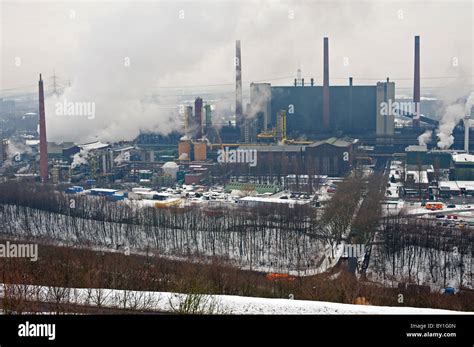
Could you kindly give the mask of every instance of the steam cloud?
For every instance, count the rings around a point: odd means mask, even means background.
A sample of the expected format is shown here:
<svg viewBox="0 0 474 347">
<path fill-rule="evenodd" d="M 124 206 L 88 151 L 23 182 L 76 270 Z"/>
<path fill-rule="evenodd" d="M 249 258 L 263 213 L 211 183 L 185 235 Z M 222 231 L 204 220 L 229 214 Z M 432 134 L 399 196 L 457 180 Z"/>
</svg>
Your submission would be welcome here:
<svg viewBox="0 0 474 347">
<path fill-rule="evenodd" d="M 454 141 L 454 138 L 452 134 L 455 127 L 465 116 L 470 115 L 471 109 L 474 103 L 474 92 L 471 92 L 465 103 L 461 100 L 457 100 L 456 102 L 451 104 L 447 106 L 440 120 L 440 124 L 437 133 L 439 139 L 438 143 L 438 147 L 442 149 L 447 149 L 451 147 Z"/>
<path fill-rule="evenodd" d="M 293 77 L 281 77 L 295 74 L 298 60 L 305 66 L 305 80 L 313 76 L 320 85 L 322 68 L 322 37 L 330 36 L 331 78 L 354 76 L 356 84 L 360 78 L 375 77 L 371 84 L 386 76 L 411 76 L 412 54 L 412 36 L 422 33 L 423 50 L 429 58 L 423 61 L 423 76 L 438 76 L 440 67 L 456 55 L 460 63 L 457 69 L 472 61 L 472 38 L 468 35 L 472 21 L 469 3 L 444 3 L 428 8 L 423 3 L 403 4 L 403 19 L 399 17 L 400 4 L 384 3 L 382 7 L 375 1 L 352 3 L 312 2 L 263 0 L 258 2 L 198 1 L 114 3 L 100 1 L 91 3 L 28 2 L 10 3 L 4 7 L 2 23 L 6 29 L 2 39 L 2 57 L 7 61 L 22 53 L 22 60 L 35 64 L 23 64 L 21 69 L 4 69 L 2 77 L 4 88 L 30 84 L 40 70 L 44 75 L 46 92 L 51 91 L 50 80 L 47 76 L 54 68 L 64 80 L 71 78 L 72 84 L 61 96 L 48 98 L 46 105 L 48 137 L 50 141 L 73 141 L 77 142 L 131 140 L 141 131 L 155 131 L 164 134 L 183 127 L 179 115 L 178 104 L 191 103 L 196 95 L 191 94 L 198 89 L 205 103 L 214 98 L 213 124 L 218 125 L 235 110 L 234 70 L 235 40 L 241 39 L 242 45 L 244 112 L 249 81 L 271 82 L 275 86 L 293 84 Z M 63 101 L 95 104 L 95 117 L 63 115 L 55 114 L 55 103 Z M 224 82 L 230 85 L 217 89 L 182 88 L 165 90 L 163 86 L 219 85 Z M 376 51 L 384 51 L 386 57 L 398 57 L 378 63 Z M 340 64 L 346 56 L 350 59 L 350 65 Z M 402 81 L 397 81 L 397 88 L 408 86 Z M 34 15 L 34 20 L 24 14 L 27 10 Z M 390 31 L 393 35 L 389 41 L 384 33 Z M 75 12 L 75 19 L 68 18 L 71 10 Z M 207 91 L 217 92 L 214 96 L 205 95 Z M 321 25 L 313 25 L 316 17 Z M 445 75 L 452 75 L 457 71 L 448 71 Z M 466 76 L 472 76 L 472 71 L 466 71 Z M 342 83 L 332 79 L 331 84 Z"/>
<path fill-rule="evenodd" d="M 166 134 L 183 128 L 179 113 L 180 96 L 178 91 L 160 89 L 160 85 L 175 84 L 172 77 L 192 70 L 202 70 L 202 64 L 212 53 L 212 47 L 227 43 L 232 44 L 231 38 L 222 36 L 213 41 L 213 34 L 204 32 L 195 28 L 205 28 L 216 31 L 214 27 L 204 25 L 212 16 L 214 21 L 219 22 L 217 11 L 190 5 L 186 7 L 188 13 L 182 20 L 178 17 L 179 9 L 169 4 L 160 4 L 161 10 L 146 14 L 140 6 L 121 8 L 91 23 L 91 30 L 81 41 L 80 52 L 74 65 L 74 70 L 71 87 L 65 89 L 63 94 L 49 97 L 46 101 L 48 139 L 54 141 L 73 141 L 78 142 L 132 140 L 142 131 Z M 66 102 L 75 104 L 94 105 L 95 115 L 84 115 L 58 114 L 56 104 Z M 232 61 L 232 54 L 228 58 L 230 68 Z M 136 24 L 140 17 L 140 25 Z M 213 70 L 211 64 L 208 69 Z M 229 69 L 230 76 L 233 69 Z"/>
<path fill-rule="evenodd" d="M 433 132 L 430 130 L 428 130 L 423 133 L 423 134 L 418 137 L 418 141 L 420 146 L 425 146 L 431 141 L 432 135 Z"/>
<path fill-rule="evenodd" d="M 88 164 L 89 151 L 88 151 L 85 149 L 81 149 L 79 153 L 74 154 L 72 163 L 71 164 L 71 168 L 73 168 L 73 169 L 79 166 Z"/>
</svg>

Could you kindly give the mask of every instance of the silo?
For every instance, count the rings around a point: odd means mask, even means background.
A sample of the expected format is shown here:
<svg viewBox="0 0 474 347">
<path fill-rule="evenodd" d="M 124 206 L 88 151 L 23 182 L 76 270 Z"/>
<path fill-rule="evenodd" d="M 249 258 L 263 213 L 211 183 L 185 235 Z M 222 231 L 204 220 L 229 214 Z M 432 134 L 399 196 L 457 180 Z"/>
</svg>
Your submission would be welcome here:
<svg viewBox="0 0 474 347">
<path fill-rule="evenodd" d="M 179 170 L 179 166 L 174 162 L 166 162 L 162 167 L 163 173 L 166 175 L 171 176 L 173 180 L 176 180 L 177 178 L 177 174 Z"/>
</svg>

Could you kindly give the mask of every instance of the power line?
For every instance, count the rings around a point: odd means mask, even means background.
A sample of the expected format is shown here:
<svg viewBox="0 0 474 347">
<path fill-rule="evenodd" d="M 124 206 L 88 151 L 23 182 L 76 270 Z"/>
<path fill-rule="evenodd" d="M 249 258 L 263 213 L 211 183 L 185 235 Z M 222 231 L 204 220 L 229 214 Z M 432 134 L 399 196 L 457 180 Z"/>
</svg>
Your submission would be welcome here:
<svg viewBox="0 0 474 347">
<path fill-rule="evenodd" d="M 213 84 L 193 85 L 171 86 L 160 86 L 156 88 L 160 89 L 177 89 L 200 88 L 219 87 L 230 86 L 234 86 L 236 82 L 231 82 L 227 83 L 219 83 Z M 251 81 L 243 81 L 247 84 L 254 83 L 260 83 L 264 82 L 281 80 L 285 79 L 294 78 L 294 75 L 290 75 L 288 76 L 276 77 L 272 78 L 255 80 Z M 52 85 L 53 89 L 53 94 L 58 94 L 58 89 L 61 85 L 56 81 L 60 78 L 54 74 L 56 73 L 53 70 L 53 75 L 51 78 L 53 81 Z M 423 77 L 420 79 L 425 80 L 450 79 L 458 78 L 461 76 L 431 76 L 429 77 Z M 5 92 L 17 90 L 23 90 L 38 86 L 35 84 L 13 88 L 1 89 L 0 88 L 0 92 Z M 381 78 L 371 77 L 362 77 L 352 76 L 354 80 L 385 80 L 386 77 Z M 390 77 L 393 81 L 408 80 L 413 80 L 413 77 L 402 77 L 396 78 Z M 332 80 L 344 80 L 348 79 L 348 77 L 331 77 Z M 423 87 L 426 88 L 442 88 L 446 86 L 436 86 L 434 87 Z M 474 77 L 474 75 L 468 75 L 462 77 L 467 78 Z M 321 79 L 321 76 L 316 76 L 315 79 Z M 399 87 L 396 89 L 404 89 L 406 88 Z M 471 85 L 462 85 L 465 86 L 473 86 Z"/>
<path fill-rule="evenodd" d="M 52 85 L 53 89 L 53 93 L 54 95 L 58 95 L 58 86 L 59 86 L 57 82 L 58 78 L 58 76 L 56 76 L 55 71 L 54 69 L 53 71 L 53 76 L 49 78 L 51 78 L 53 80 Z"/>
</svg>

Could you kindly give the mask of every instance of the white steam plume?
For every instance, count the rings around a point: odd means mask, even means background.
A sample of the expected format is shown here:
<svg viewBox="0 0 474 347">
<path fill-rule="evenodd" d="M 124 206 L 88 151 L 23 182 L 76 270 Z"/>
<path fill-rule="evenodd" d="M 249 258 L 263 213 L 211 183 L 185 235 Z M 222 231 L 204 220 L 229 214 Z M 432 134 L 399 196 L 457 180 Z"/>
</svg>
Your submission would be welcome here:
<svg viewBox="0 0 474 347">
<path fill-rule="evenodd" d="M 432 135 L 432 130 L 428 130 L 423 133 L 423 134 L 418 137 L 418 141 L 420 146 L 425 146 L 431 141 Z"/>
<path fill-rule="evenodd" d="M 468 98 L 467 99 L 465 107 L 465 111 L 466 115 L 470 116 L 472 111 L 471 111 L 474 105 L 474 92 L 471 92 Z"/>
<path fill-rule="evenodd" d="M 159 88 L 163 85 L 176 84 L 173 77 L 190 71 L 201 71 L 205 61 L 205 66 L 212 74 L 213 64 L 209 56 L 215 55 L 214 47 L 232 43 L 232 38 L 224 35 L 216 36 L 215 27 L 225 27 L 225 19 L 215 10 L 191 4 L 187 5 L 184 19 L 178 18 L 179 8 L 171 4 L 162 3 L 158 11 L 149 11 L 146 7 L 136 6 L 125 6 L 90 23 L 90 31 L 82 38 L 77 59 L 73 65 L 72 86 L 65 89 L 62 95 L 49 97 L 46 102 L 48 140 L 63 141 L 87 142 L 98 140 L 110 142 L 134 139 L 141 131 L 165 134 L 182 129 L 179 113 L 180 90 Z M 229 63 L 229 75 L 232 74 L 232 55 L 228 53 L 228 59 L 218 58 Z M 94 110 L 94 114 L 80 114 L 85 109 Z M 211 19 L 215 26 L 206 25 Z M 71 105 L 70 109 L 57 105 Z M 204 32 L 195 28 L 203 28 Z"/>
<path fill-rule="evenodd" d="M 71 168 L 73 168 L 73 169 L 79 166 L 88 164 L 88 162 L 89 152 L 85 149 L 81 149 L 79 153 L 74 154 L 73 158 L 73 162 L 71 164 Z"/>
<path fill-rule="evenodd" d="M 437 133 L 439 140 L 437 144 L 439 148 L 444 149 L 450 148 L 454 141 L 452 133 L 457 124 L 464 118 L 465 114 L 465 109 L 464 105 L 460 103 L 456 103 L 448 106 L 445 110 L 441 119 L 439 127 Z"/>
</svg>

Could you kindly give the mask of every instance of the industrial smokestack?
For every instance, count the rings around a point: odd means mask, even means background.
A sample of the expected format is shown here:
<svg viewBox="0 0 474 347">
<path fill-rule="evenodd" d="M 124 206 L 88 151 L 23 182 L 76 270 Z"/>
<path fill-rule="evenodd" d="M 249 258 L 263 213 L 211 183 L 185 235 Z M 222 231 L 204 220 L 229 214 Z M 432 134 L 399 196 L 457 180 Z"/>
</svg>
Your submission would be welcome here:
<svg viewBox="0 0 474 347">
<path fill-rule="evenodd" d="M 304 78 L 302 78 L 301 81 L 301 85 L 304 86 Z"/>
<path fill-rule="evenodd" d="M 39 84 L 39 124 L 40 146 L 40 174 L 42 182 L 47 182 L 48 178 L 48 160 L 47 145 L 46 126 L 45 113 L 44 94 L 43 83 L 41 74 L 40 73 Z"/>
<path fill-rule="evenodd" d="M 236 55 L 235 59 L 236 73 L 236 124 L 238 127 L 242 125 L 243 121 L 242 111 L 242 81 L 241 58 L 241 49 L 240 40 L 236 40 Z"/>
<path fill-rule="evenodd" d="M 330 101 L 329 88 L 329 56 L 328 39 L 326 36 L 324 39 L 324 55 L 323 78 L 323 125 L 325 130 L 329 130 L 330 124 L 330 112 L 329 105 Z"/>
<path fill-rule="evenodd" d="M 470 115 L 466 115 L 466 116 L 464 119 L 464 132 L 465 130 L 464 137 L 464 150 L 468 155 L 469 151 L 469 139 L 470 121 Z"/>
<path fill-rule="evenodd" d="M 195 118 L 196 130 L 195 135 L 196 133 L 196 139 L 201 139 L 202 137 L 202 109 L 203 103 L 202 98 L 199 97 L 195 99 Z"/>
<path fill-rule="evenodd" d="M 311 78 L 310 80 L 311 86 L 314 86 L 314 78 Z"/>
<path fill-rule="evenodd" d="M 353 77 L 349 77 L 349 87 L 350 85 L 349 92 L 349 121 L 351 129 L 353 128 L 353 115 L 352 111 L 353 105 Z"/>
<path fill-rule="evenodd" d="M 419 127 L 420 119 L 420 62 L 420 40 L 419 36 L 415 36 L 415 41 L 414 64 L 414 83 L 413 100 L 415 107 L 415 116 L 413 119 L 413 127 Z"/>
</svg>

